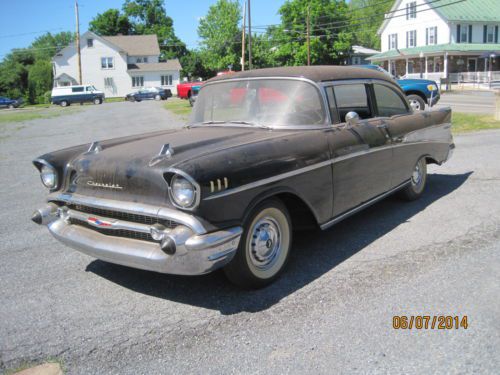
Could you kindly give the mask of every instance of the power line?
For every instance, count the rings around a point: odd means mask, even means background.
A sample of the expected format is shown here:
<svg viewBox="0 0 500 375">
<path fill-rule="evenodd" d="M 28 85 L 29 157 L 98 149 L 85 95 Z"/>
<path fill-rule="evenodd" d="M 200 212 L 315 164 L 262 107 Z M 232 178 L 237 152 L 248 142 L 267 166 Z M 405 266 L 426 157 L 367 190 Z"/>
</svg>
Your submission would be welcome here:
<svg viewBox="0 0 500 375">
<path fill-rule="evenodd" d="M 0 38 L 8 38 L 22 36 L 31 35 L 40 33 L 44 33 L 46 32 L 62 30 L 64 28 L 54 28 L 56 29 L 51 29 L 45 30 L 35 31 L 17 34 L 4 35 L 0 35 Z"/>
</svg>

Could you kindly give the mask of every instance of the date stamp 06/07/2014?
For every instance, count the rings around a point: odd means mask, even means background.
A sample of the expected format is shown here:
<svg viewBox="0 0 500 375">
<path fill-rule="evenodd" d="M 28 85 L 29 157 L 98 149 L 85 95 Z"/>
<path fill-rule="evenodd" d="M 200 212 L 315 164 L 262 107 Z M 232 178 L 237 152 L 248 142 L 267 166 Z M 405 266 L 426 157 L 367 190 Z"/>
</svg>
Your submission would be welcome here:
<svg viewBox="0 0 500 375">
<path fill-rule="evenodd" d="M 428 329 L 449 330 L 468 329 L 469 325 L 467 315 L 462 316 L 442 315 L 415 315 L 407 316 L 403 315 L 401 316 L 393 316 L 392 324 L 394 329 L 407 329 L 430 330 Z"/>
</svg>

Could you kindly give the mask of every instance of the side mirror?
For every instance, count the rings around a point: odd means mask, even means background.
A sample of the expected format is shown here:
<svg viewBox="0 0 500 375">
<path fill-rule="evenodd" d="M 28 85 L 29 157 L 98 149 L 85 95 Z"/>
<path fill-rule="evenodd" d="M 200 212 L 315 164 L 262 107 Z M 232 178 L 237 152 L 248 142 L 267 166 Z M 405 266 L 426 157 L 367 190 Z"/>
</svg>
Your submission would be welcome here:
<svg viewBox="0 0 500 375">
<path fill-rule="evenodd" d="M 360 119 L 359 115 L 355 112 L 353 111 L 351 111 L 347 113 L 345 117 L 345 121 L 347 122 L 348 126 L 352 126 L 358 123 Z"/>
</svg>

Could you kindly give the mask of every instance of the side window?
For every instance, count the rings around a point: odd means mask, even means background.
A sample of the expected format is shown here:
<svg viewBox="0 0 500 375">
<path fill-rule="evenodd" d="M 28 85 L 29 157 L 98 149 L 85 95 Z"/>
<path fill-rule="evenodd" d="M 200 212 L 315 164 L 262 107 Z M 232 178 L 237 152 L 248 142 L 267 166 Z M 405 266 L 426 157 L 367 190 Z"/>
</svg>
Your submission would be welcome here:
<svg viewBox="0 0 500 375">
<path fill-rule="evenodd" d="M 359 115 L 361 119 L 372 118 L 365 84 L 347 84 L 345 85 L 340 85 L 334 86 L 334 94 L 340 119 L 340 122 L 345 122 L 345 117 L 348 112 L 353 111 Z"/>
<path fill-rule="evenodd" d="M 73 87 L 72 90 L 73 93 L 78 92 L 82 92 L 84 91 L 84 87 L 80 86 L 78 87 Z"/>
<path fill-rule="evenodd" d="M 409 113 L 405 102 L 395 91 L 388 87 L 383 85 L 378 84 L 374 84 L 373 87 L 378 110 L 378 115 L 381 117 L 390 117 L 396 115 L 405 114 Z"/>
</svg>

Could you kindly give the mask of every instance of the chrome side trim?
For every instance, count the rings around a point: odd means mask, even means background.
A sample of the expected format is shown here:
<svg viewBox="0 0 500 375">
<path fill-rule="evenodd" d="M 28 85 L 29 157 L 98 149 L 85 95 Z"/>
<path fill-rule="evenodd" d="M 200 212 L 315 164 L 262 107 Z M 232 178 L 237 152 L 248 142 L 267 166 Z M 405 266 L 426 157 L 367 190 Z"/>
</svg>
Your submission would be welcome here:
<svg viewBox="0 0 500 375">
<path fill-rule="evenodd" d="M 330 227 L 348 217 L 379 201 L 393 193 L 403 188 L 411 182 L 411 180 L 408 180 L 390 190 L 373 198 L 370 200 L 357 206 L 352 209 L 347 211 L 344 213 L 337 216 L 331 220 L 325 223 L 320 225 L 320 229 L 324 230 Z"/>
<path fill-rule="evenodd" d="M 99 198 L 85 196 L 77 194 L 63 193 L 53 193 L 48 196 L 47 202 L 61 201 L 70 204 L 79 204 L 101 209 L 113 210 L 120 211 L 132 214 L 139 214 L 156 217 L 177 222 L 191 228 L 196 234 L 203 234 L 208 233 L 206 229 L 198 219 L 192 215 L 170 208 L 154 206 L 153 205 Z"/>
<path fill-rule="evenodd" d="M 205 200 L 210 200 L 219 198 L 237 193 L 271 183 L 300 174 L 304 173 L 327 166 L 333 163 L 330 159 L 322 162 L 288 172 L 271 177 L 263 179 L 250 183 L 231 189 L 226 190 L 219 193 L 214 194 L 203 199 Z"/>
</svg>

